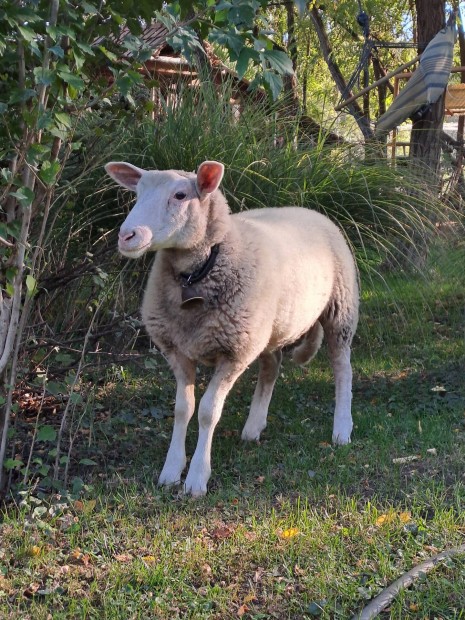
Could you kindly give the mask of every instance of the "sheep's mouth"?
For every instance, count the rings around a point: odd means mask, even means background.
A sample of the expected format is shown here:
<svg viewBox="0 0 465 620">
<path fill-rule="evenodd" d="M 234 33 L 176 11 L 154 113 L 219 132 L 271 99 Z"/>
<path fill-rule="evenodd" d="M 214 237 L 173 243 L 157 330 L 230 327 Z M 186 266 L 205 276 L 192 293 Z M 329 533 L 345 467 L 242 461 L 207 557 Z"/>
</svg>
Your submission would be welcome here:
<svg viewBox="0 0 465 620">
<path fill-rule="evenodd" d="M 124 256 L 130 258 L 137 258 L 141 256 L 146 253 L 146 252 L 150 247 L 152 243 L 147 243 L 142 245 L 135 248 L 122 248 L 120 245 L 118 248 L 120 253 Z"/>
</svg>

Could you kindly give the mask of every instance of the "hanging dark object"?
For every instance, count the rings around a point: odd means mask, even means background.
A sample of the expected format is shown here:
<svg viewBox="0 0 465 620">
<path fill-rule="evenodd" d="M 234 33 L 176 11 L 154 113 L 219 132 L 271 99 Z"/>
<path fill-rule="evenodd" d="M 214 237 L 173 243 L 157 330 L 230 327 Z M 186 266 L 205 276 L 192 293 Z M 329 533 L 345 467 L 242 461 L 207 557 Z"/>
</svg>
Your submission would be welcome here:
<svg viewBox="0 0 465 620">
<path fill-rule="evenodd" d="M 361 10 L 357 16 L 357 21 L 358 23 L 362 29 L 365 38 L 368 38 L 370 34 L 370 19 L 368 15 L 365 11 Z"/>
</svg>

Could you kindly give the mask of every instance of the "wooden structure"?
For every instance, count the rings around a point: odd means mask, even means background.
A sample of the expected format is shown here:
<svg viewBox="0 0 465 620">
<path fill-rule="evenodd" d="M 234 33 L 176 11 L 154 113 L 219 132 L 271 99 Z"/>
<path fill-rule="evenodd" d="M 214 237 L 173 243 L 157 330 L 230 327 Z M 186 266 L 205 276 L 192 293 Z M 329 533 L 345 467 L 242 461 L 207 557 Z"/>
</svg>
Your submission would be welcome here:
<svg viewBox="0 0 465 620">
<path fill-rule="evenodd" d="M 191 88 L 199 87 L 201 80 L 197 67 L 190 63 L 167 43 L 168 30 L 162 23 L 154 22 L 144 28 L 138 38 L 144 49 L 149 49 L 151 53 L 150 58 L 141 63 L 140 71 L 148 83 L 156 82 L 157 86 L 150 85 L 152 100 L 156 107 L 159 100 L 170 101 L 176 100 L 179 96 L 181 85 Z M 230 103 L 235 106 L 240 106 L 246 98 L 256 102 L 264 102 L 267 94 L 261 89 L 249 91 L 250 82 L 243 78 L 239 78 L 236 73 L 224 65 L 214 52 L 210 44 L 203 42 L 205 66 L 209 73 L 209 79 L 218 86 L 227 82 L 231 89 Z M 122 60 L 132 60 L 135 55 L 133 51 L 128 50 L 121 54 L 121 46 L 127 37 L 133 36 L 128 27 L 123 26 L 118 36 L 110 35 L 106 41 L 115 44 Z M 103 38 L 99 38 L 94 42 L 95 46 L 103 42 Z M 108 70 L 107 74 L 109 81 L 113 80 L 113 75 Z"/>
</svg>

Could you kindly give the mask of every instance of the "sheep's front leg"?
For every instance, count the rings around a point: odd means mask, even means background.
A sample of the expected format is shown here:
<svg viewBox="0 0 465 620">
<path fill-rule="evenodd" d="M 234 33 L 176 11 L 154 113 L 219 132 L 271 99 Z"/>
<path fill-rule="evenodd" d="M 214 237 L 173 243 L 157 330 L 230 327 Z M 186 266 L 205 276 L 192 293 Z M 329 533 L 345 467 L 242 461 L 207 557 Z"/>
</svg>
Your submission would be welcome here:
<svg viewBox="0 0 465 620">
<path fill-rule="evenodd" d="M 199 421 L 199 432 L 197 444 L 185 482 L 185 492 L 197 496 L 205 495 L 207 489 L 207 485 L 211 472 L 211 449 L 214 430 L 220 418 L 226 397 L 234 383 L 247 367 L 246 363 L 236 363 L 228 361 L 222 361 L 217 366 L 207 389 L 200 402 L 198 415 Z"/>
<path fill-rule="evenodd" d="M 178 353 L 169 353 L 167 357 L 176 379 L 177 385 L 175 408 L 175 416 L 171 442 L 166 458 L 164 466 L 158 480 L 158 485 L 170 485 L 179 483 L 186 464 L 186 458 L 185 443 L 187 428 L 189 422 L 194 412 L 195 404 L 194 386 L 195 382 L 195 362 Z"/>
<path fill-rule="evenodd" d="M 242 432 L 242 439 L 248 441 L 258 441 L 261 433 L 266 426 L 267 421 L 268 409 L 272 395 L 275 383 L 279 375 L 279 371 L 282 359 L 282 352 L 279 350 L 271 353 L 262 353 L 259 358 L 259 374 L 248 418 Z"/>
</svg>

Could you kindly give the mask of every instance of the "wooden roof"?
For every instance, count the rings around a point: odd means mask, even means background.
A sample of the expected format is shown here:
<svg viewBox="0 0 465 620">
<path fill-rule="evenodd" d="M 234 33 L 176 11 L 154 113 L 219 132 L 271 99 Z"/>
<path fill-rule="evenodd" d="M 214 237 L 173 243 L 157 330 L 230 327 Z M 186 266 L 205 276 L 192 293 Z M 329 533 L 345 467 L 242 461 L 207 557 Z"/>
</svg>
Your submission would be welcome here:
<svg viewBox="0 0 465 620">
<path fill-rule="evenodd" d="M 181 78 L 193 84 L 198 83 L 198 74 L 197 69 L 167 43 L 168 30 L 162 23 L 154 22 L 146 26 L 138 36 L 144 47 L 148 47 L 151 51 L 151 57 L 142 64 L 141 72 L 147 77 L 160 79 L 163 83 L 172 82 Z M 265 91 L 261 89 L 249 91 L 250 82 L 243 78 L 239 78 L 235 72 L 225 65 L 221 61 L 215 53 L 213 48 L 207 41 L 202 43 L 211 70 L 213 81 L 218 85 L 230 78 L 234 89 L 234 100 L 245 97 L 257 101 L 263 101 L 267 98 Z M 120 46 L 127 37 L 133 36 L 128 26 L 123 26 L 117 36 L 111 34 L 107 39 Z M 125 50 L 120 57 L 127 60 L 133 58 L 133 51 Z M 95 41 L 94 45 L 101 44 L 105 38 L 101 37 Z"/>
</svg>

